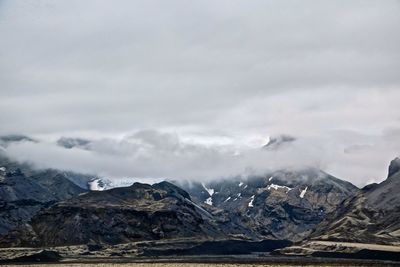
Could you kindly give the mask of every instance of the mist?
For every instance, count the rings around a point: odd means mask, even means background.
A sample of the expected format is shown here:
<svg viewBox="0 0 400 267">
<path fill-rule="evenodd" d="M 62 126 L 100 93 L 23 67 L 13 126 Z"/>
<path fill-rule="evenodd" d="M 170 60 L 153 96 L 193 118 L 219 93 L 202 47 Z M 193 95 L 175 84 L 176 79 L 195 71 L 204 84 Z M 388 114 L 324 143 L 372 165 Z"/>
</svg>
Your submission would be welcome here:
<svg viewBox="0 0 400 267">
<path fill-rule="evenodd" d="M 337 1 L 328 3 L 319 1 L 203 1 L 199 2 L 175 1 L 6 1 L 0 1 L 0 135 L 25 134 L 40 142 L 15 142 L 6 147 L 7 154 L 20 161 L 30 161 L 40 168 L 50 167 L 98 174 L 113 179 L 132 177 L 139 180 L 184 179 L 205 180 L 257 173 L 283 168 L 316 167 L 360 186 L 386 178 L 388 162 L 400 154 L 400 15 L 400 1 Z M 61 136 L 91 140 L 87 146 L 67 149 L 56 144 Z M 293 136 L 295 140 L 275 150 L 262 149 L 269 139 L 281 135 Z"/>
<path fill-rule="evenodd" d="M 279 146 L 263 147 L 252 144 L 244 145 L 235 145 L 235 140 L 211 143 L 208 141 L 196 142 L 192 139 L 185 139 L 175 133 L 159 132 L 155 130 L 144 130 L 119 139 L 105 138 L 94 140 L 89 140 L 83 147 L 78 145 L 68 148 L 61 146 L 55 142 L 38 141 L 34 142 L 29 141 L 13 142 L 7 146 L 6 152 L 10 157 L 19 161 L 31 163 L 38 169 L 53 168 L 102 176 L 117 183 L 119 179 L 129 179 L 136 181 L 151 183 L 166 180 L 189 180 L 203 182 L 218 179 L 225 179 L 240 176 L 245 178 L 254 175 L 264 175 L 269 172 L 286 169 L 293 170 L 298 170 L 306 168 L 318 168 L 343 179 L 348 180 L 359 186 L 363 186 L 369 183 L 382 181 L 386 176 L 388 163 L 400 149 L 398 145 L 393 148 L 393 140 L 397 141 L 400 136 L 400 130 L 386 133 L 383 137 L 371 136 L 364 136 L 349 132 L 338 132 L 332 137 L 302 137 L 279 144 Z M 376 157 L 377 153 L 387 157 Z M 359 145 L 353 145 L 357 141 Z"/>
</svg>

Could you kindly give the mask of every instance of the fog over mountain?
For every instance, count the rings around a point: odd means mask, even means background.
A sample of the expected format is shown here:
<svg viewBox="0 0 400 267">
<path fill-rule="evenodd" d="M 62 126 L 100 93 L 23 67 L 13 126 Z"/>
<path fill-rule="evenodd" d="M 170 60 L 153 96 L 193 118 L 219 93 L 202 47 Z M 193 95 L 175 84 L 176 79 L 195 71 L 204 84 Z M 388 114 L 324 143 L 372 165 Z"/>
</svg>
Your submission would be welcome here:
<svg viewBox="0 0 400 267">
<path fill-rule="evenodd" d="M 387 162 L 400 154 L 400 66 L 400 1 L 336 1 L 332 2 L 310 1 L 306 4 L 294 1 L 189 1 L 9 1 L 0 1 L 0 135 L 24 134 L 36 141 L 10 142 L 5 148 L 8 155 L 22 161 L 30 161 L 40 167 L 49 167 L 101 174 L 111 178 L 136 177 L 144 181 L 156 181 L 164 178 L 208 180 L 220 177 L 251 174 L 271 169 L 313 166 L 361 186 L 387 177 Z M 273 149 L 263 149 L 270 139 L 289 135 L 294 139 Z"/>
</svg>

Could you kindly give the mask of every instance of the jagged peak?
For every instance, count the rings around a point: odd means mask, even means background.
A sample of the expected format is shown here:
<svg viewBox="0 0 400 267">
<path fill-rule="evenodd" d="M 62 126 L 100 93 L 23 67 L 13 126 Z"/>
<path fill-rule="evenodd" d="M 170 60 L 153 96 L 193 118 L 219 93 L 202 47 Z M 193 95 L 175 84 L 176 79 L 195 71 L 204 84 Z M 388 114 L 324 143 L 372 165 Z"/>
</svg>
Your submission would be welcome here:
<svg viewBox="0 0 400 267">
<path fill-rule="evenodd" d="M 391 161 L 389 166 L 388 173 L 388 178 L 395 174 L 396 173 L 400 171 L 400 158 L 398 157 L 397 157 Z"/>
</svg>

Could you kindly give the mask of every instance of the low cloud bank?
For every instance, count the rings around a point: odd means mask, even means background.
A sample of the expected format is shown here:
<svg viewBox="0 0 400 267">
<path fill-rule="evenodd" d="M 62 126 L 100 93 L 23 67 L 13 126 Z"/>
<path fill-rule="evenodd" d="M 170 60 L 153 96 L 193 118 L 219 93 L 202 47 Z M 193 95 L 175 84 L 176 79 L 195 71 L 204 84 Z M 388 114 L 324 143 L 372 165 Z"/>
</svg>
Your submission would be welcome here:
<svg viewBox="0 0 400 267">
<path fill-rule="evenodd" d="M 324 136 L 306 136 L 300 137 L 274 149 L 266 149 L 260 146 L 236 145 L 233 138 L 231 142 L 217 143 L 206 143 L 183 137 L 176 133 L 162 132 L 155 130 L 142 130 L 122 138 L 107 138 L 90 140 L 82 148 L 78 143 L 74 146 L 66 148 L 54 142 L 36 142 L 22 141 L 9 144 L 6 152 L 12 157 L 20 161 L 29 161 L 39 168 L 55 168 L 79 172 L 97 174 L 108 178 L 113 181 L 129 177 L 145 182 L 151 182 L 167 179 L 186 179 L 202 181 L 239 175 L 247 175 L 262 174 L 268 171 L 289 168 L 316 167 L 361 186 L 371 182 L 378 182 L 385 178 L 388 163 L 400 150 L 400 146 L 396 142 L 400 136 L 400 129 L 394 129 L 379 136 L 366 136 L 352 132 L 338 132 Z"/>
</svg>

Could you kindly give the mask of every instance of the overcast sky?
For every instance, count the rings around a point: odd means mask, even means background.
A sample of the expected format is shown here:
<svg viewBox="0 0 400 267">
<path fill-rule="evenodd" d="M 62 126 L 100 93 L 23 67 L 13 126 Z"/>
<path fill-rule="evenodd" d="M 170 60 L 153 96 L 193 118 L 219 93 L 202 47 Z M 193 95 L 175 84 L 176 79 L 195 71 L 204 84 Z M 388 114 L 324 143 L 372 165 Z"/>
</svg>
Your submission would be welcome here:
<svg viewBox="0 0 400 267">
<path fill-rule="evenodd" d="M 9 153 L 19 159 L 32 161 L 40 165 L 100 173 L 112 177 L 181 177 L 199 179 L 236 174 L 244 170 L 305 165 L 315 165 L 337 176 L 361 186 L 372 181 L 380 181 L 385 178 L 389 161 L 400 153 L 400 1 L 394 1 L 194 1 L 39 1 L 0 1 L 0 134 L 21 133 L 35 137 L 44 142 L 33 144 L 22 143 L 9 147 Z M 66 151 L 55 145 L 53 141 L 62 136 L 83 137 L 95 140 L 90 151 L 77 148 Z M 281 134 L 291 135 L 298 139 L 280 152 L 260 152 L 259 147 L 266 143 L 269 137 Z"/>
</svg>

